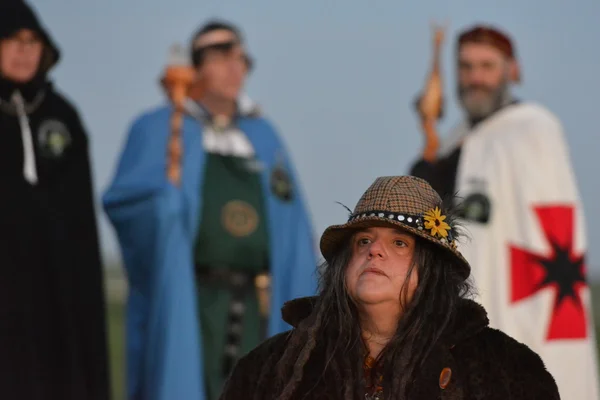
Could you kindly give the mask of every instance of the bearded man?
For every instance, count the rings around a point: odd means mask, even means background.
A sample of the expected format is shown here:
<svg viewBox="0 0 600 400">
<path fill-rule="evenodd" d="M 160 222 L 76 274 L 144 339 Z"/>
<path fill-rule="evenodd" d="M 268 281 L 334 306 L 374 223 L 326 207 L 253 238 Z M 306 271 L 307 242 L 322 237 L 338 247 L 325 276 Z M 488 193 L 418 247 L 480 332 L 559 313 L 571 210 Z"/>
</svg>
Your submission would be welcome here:
<svg viewBox="0 0 600 400">
<path fill-rule="evenodd" d="M 489 26 L 477 26 L 460 33 L 457 44 L 458 98 L 465 115 L 464 120 L 444 139 L 438 140 L 436 125 L 442 110 L 443 97 L 438 54 L 427 87 L 416 103 L 426 143 L 421 158 L 412 166 L 411 174 L 427 180 L 443 198 L 457 193 L 459 211 L 470 240 L 459 249 L 473 267 L 472 273 L 482 304 L 488 311 L 491 326 L 505 332 L 538 353 L 555 379 L 563 399 L 598 399 L 596 347 L 590 293 L 585 276 L 586 233 L 583 210 L 562 126 L 557 117 L 541 105 L 517 100 L 512 94 L 512 85 L 522 79 L 512 40 L 504 33 Z M 434 40 L 438 53 L 443 34 L 439 29 Z"/>
</svg>

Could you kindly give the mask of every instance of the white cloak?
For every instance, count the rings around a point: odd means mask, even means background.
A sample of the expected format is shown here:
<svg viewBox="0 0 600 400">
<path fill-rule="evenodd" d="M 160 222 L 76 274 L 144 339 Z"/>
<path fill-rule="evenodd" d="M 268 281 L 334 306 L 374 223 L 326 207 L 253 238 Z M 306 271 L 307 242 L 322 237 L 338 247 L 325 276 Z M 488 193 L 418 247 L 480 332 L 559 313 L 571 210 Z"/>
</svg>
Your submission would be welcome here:
<svg viewBox="0 0 600 400">
<path fill-rule="evenodd" d="M 489 200 L 488 222 L 463 221 L 466 237 L 458 247 L 472 266 L 472 277 L 478 292 L 478 299 L 488 312 L 491 326 L 503 331 L 538 353 L 555 379 L 563 400 L 598 400 L 596 346 L 590 290 L 582 280 L 585 275 L 586 231 L 584 215 L 561 124 L 549 111 L 536 104 L 522 103 L 507 107 L 470 130 L 464 122 L 450 134 L 439 155 L 446 155 L 462 144 L 457 174 L 456 188 L 460 200 L 469 205 L 468 198 Z M 473 215 L 486 212 L 476 200 Z"/>
</svg>

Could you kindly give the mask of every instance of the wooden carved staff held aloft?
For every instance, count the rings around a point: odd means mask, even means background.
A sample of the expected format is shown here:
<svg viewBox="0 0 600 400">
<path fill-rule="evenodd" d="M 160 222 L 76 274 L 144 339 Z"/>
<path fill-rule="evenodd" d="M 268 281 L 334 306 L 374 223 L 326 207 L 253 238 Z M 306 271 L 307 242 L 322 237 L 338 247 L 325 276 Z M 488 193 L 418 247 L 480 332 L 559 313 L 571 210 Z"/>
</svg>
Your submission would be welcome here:
<svg viewBox="0 0 600 400">
<path fill-rule="evenodd" d="M 419 99 L 417 104 L 425 136 L 425 146 L 423 152 L 423 158 L 428 161 L 434 161 L 439 147 L 439 139 L 436 128 L 436 121 L 441 117 L 443 110 L 443 85 L 441 73 L 441 51 L 445 33 L 445 28 L 434 26 L 433 53 L 431 71 L 423 91 Z"/>
<path fill-rule="evenodd" d="M 192 66 L 187 63 L 183 49 L 179 45 L 174 45 L 170 51 L 170 59 L 162 79 L 162 83 L 174 107 L 170 122 L 170 134 L 167 149 L 167 178 L 174 186 L 179 186 L 181 182 L 182 172 L 183 142 L 182 135 L 182 130 L 184 111 L 184 106 L 188 93 L 194 82 L 196 74 Z"/>
</svg>

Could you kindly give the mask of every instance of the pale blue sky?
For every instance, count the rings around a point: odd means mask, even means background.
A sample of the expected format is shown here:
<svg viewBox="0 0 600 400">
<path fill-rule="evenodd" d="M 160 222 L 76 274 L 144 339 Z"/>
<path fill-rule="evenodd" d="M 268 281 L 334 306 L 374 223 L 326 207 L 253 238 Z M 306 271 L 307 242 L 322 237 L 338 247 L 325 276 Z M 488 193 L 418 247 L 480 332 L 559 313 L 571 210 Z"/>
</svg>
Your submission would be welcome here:
<svg viewBox="0 0 600 400">
<path fill-rule="evenodd" d="M 596 0 L 505 0 L 501 2 L 469 0 L 407 2 L 395 0 L 362 1 L 352 0 L 273 1 L 211 0 L 105 0 L 101 1 L 31 0 L 63 51 L 63 59 L 53 74 L 59 88 L 75 101 L 88 128 L 92 143 L 96 190 L 99 195 L 108 185 L 129 124 L 137 114 L 164 101 L 156 81 L 167 58 L 168 47 L 175 42 L 186 43 L 193 31 L 209 17 L 222 17 L 242 26 L 258 65 L 246 87 L 280 129 L 296 163 L 319 236 L 327 225 L 345 220 L 346 211 L 334 202 L 339 200 L 352 208 L 360 195 L 376 176 L 406 173 L 422 144 L 411 103 L 424 81 L 430 57 L 430 18 L 448 19 L 451 24 L 444 55 L 445 85 L 450 106 L 442 127 L 444 132 L 461 116 L 454 100 L 453 51 L 456 31 L 476 22 L 494 23 L 512 33 L 522 65 L 523 83 L 516 91 L 522 98 L 541 102 L 559 116 L 565 126 L 573 162 L 586 208 L 590 248 L 589 259 L 595 273 L 600 276 L 600 239 L 593 229 L 600 226 L 600 189 L 596 171 L 600 141 L 598 127 L 600 82 L 597 72 L 600 68 L 600 2 Z M 108 256 L 119 253 L 111 229 L 102 215 L 102 241 Z"/>
</svg>

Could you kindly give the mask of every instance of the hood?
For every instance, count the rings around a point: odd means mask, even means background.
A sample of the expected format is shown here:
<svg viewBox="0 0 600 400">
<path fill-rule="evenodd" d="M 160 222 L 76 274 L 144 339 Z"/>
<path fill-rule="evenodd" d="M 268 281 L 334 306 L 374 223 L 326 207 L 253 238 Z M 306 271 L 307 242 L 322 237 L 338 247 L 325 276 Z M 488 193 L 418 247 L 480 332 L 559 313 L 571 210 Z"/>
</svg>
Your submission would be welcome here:
<svg viewBox="0 0 600 400">
<path fill-rule="evenodd" d="M 49 32 L 43 27 L 34 10 L 28 4 L 21 0 L 0 0 L 0 39 L 8 38 L 16 32 L 22 29 L 29 29 L 37 33 L 45 44 L 45 48 L 40 67 L 40 72 L 45 75 L 53 67 L 57 64 L 60 58 L 60 51 L 50 36 Z"/>
</svg>

